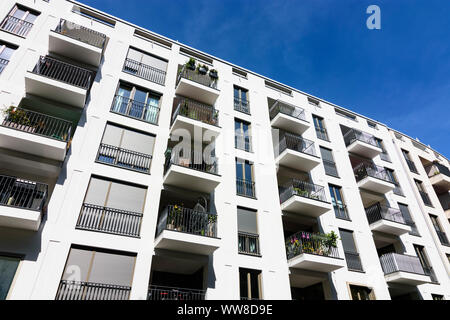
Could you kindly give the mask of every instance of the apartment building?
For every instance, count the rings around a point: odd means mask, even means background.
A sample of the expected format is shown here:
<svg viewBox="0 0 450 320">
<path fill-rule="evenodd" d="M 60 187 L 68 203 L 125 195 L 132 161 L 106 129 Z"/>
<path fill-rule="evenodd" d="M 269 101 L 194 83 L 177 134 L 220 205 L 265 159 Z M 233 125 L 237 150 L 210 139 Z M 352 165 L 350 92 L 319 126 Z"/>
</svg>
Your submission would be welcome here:
<svg viewBox="0 0 450 320">
<path fill-rule="evenodd" d="M 378 122 L 102 12 L 71 0 L 2 0 L 0 6 L 0 104 L 3 109 L 0 125 L 0 299 L 88 300 L 92 299 L 149 300 L 323 300 L 450 299 L 449 263 L 450 161 L 428 146 Z"/>
</svg>

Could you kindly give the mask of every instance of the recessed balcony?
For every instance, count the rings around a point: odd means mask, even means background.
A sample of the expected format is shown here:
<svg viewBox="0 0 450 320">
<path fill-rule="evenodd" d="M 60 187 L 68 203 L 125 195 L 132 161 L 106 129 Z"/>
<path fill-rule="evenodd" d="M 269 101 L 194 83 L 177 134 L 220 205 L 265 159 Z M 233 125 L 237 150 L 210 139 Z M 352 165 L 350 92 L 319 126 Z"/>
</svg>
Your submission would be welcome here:
<svg viewBox="0 0 450 320">
<path fill-rule="evenodd" d="M 400 210 L 384 206 L 378 203 L 365 209 L 371 230 L 390 234 L 398 236 L 408 233 L 412 231 L 410 226 L 406 222 Z"/>
<path fill-rule="evenodd" d="M 5 117 L 0 125 L 0 147 L 46 158 L 61 161 L 65 159 L 68 143 L 71 138 L 72 123 L 68 121 L 25 109 L 14 107 L 9 107 L 5 113 Z"/>
<path fill-rule="evenodd" d="M 395 190 L 396 186 L 391 180 L 388 174 L 384 168 L 375 165 L 371 163 L 367 163 L 363 162 L 354 168 L 354 172 L 357 183 L 359 188 L 378 193 L 383 194 Z"/>
<path fill-rule="evenodd" d="M 204 136 L 208 136 L 209 138 L 218 136 L 220 133 L 220 129 L 218 120 L 219 116 L 219 112 L 212 106 L 183 97 L 177 97 L 174 99 L 172 119 L 171 133 L 176 136 L 183 136 L 183 132 L 189 132 L 190 138 L 196 140 L 203 140 Z M 201 136 L 196 136 L 196 128 L 200 128 Z"/>
<path fill-rule="evenodd" d="M 280 132 L 279 143 L 275 146 L 276 164 L 304 172 L 308 172 L 321 164 L 320 158 L 316 154 L 315 144 L 311 141 L 290 133 L 284 132 Z"/>
<path fill-rule="evenodd" d="M 176 94 L 196 100 L 205 103 L 209 105 L 214 105 L 216 101 L 220 94 L 220 92 L 217 87 L 218 80 L 214 78 L 207 74 L 202 74 L 195 70 L 190 70 L 187 66 L 179 65 L 176 86 Z"/>
<path fill-rule="evenodd" d="M 197 211 L 179 206 L 175 205 L 171 205 L 166 207 L 160 216 L 157 229 L 157 234 L 155 242 L 155 248 L 204 255 L 209 255 L 215 251 L 220 245 L 220 239 L 217 238 L 217 215 L 206 212 Z"/>
<path fill-rule="evenodd" d="M 25 76 L 25 81 L 26 93 L 43 97 L 47 99 L 73 106 L 80 108 L 84 108 L 88 91 L 93 77 L 92 71 L 48 57 L 41 57 L 32 72 L 28 72 Z"/>
<path fill-rule="evenodd" d="M 214 191 L 214 190 L 221 181 L 221 177 L 218 172 L 217 158 L 195 151 L 183 153 L 182 151 L 169 148 L 166 152 L 166 160 L 165 167 L 164 184 L 199 192 L 210 193 Z"/>
<path fill-rule="evenodd" d="M 330 245 L 328 238 L 324 235 L 320 234 L 313 234 L 305 232 L 300 232 L 286 239 L 286 248 L 288 263 L 288 267 L 296 269 L 300 269 L 323 272 L 331 272 L 341 268 L 345 267 L 345 263 L 344 259 L 340 258 L 338 248 L 334 245 Z"/>
<path fill-rule="evenodd" d="M 0 175 L 0 226 L 34 231 L 38 230 L 41 222 L 42 212 L 48 196 L 48 186 L 45 184 L 26 180 L 15 177 Z"/>
<path fill-rule="evenodd" d="M 427 173 L 431 183 L 439 192 L 440 193 L 444 193 L 449 191 L 450 189 L 450 172 L 449 168 L 438 163 L 435 163 L 431 165 L 426 167 L 425 169 Z"/>
<path fill-rule="evenodd" d="M 380 257 L 380 260 L 383 271 L 385 274 L 385 278 L 388 283 L 405 284 L 414 286 L 432 282 L 431 279 L 425 272 L 418 257 L 415 256 L 403 255 L 395 253 L 390 253 L 384 255 Z"/>
<path fill-rule="evenodd" d="M 305 110 L 301 108 L 297 107 L 281 101 L 277 101 L 270 109 L 269 113 L 272 127 L 274 127 L 294 133 L 300 135 L 304 133 L 310 126 L 309 122 L 306 119 Z"/>
<path fill-rule="evenodd" d="M 331 204 L 327 202 L 324 187 L 313 184 L 303 181 L 293 179 L 279 187 L 280 199 L 281 207 L 282 211 L 290 212 L 311 217 L 316 218 L 332 209 Z"/>
<path fill-rule="evenodd" d="M 49 51 L 90 65 L 98 67 L 100 64 L 106 40 L 106 35 L 68 21 L 63 19 L 61 19 L 55 31 L 51 31 L 49 35 Z"/>
<path fill-rule="evenodd" d="M 344 136 L 344 140 L 346 145 L 349 152 L 355 154 L 368 158 L 372 159 L 377 156 L 384 152 L 377 143 L 375 138 L 373 135 L 354 129 L 350 129 Z"/>
</svg>

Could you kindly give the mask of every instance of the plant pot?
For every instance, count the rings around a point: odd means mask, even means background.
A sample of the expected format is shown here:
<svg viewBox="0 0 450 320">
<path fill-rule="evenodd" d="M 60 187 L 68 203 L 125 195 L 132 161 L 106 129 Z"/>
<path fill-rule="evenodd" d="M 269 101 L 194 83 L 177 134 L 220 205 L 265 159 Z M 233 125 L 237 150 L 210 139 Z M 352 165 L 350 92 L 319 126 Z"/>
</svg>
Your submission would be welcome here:
<svg viewBox="0 0 450 320">
<path fill-rule="evenodd" d="M 188 64 L 187 63 L 186 68 L 190 70 L 195 71 L 195 65 Z"/>
<path fill-rule="evenodd" d="M 200 74 L 205 75 L 207 74 L 207 69 L 203 67 L 200 67 L 198 70 Z"/>
<path fill-rule="evenodd" d="M 218 79 L 218 73 L 212 72 L 209 73 L 209 74 L 212 79 Z"/>
</svg>

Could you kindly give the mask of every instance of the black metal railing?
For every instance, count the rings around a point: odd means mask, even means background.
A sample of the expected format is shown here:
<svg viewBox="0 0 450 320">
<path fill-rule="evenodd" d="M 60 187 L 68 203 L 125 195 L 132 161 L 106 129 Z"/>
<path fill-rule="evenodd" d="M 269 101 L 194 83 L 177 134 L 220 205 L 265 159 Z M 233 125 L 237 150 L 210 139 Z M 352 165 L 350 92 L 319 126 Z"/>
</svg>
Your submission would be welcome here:
<svg viewBox="0 0 450 320">
<path fill-rule="evenodd" d="M 295 179 L 292 179 L 283 185 L 279 187 L 280 201 L 282 204 L 294 196 L 298 196 L 315 200 L 326 202 L 325 190 L 323 186 L 316 185 L 308 182 Z"/>
<path fill-rule="evenodd" d="M 417 167 L 416 167 L 414 162 L 413 161 L 406 158 L 405 159 L 405 160 L 407 164 L 410 171 L 414 173 L 418 174 L 418 172 Z"/>
<path fill-rule="evenodd" d="M 450 177 L 450 169 L 447 167 L 438 163 L 433 163 L 433 164 L 426 167 L 425 166 L 425 170 L 427 173 L 429 178 L 431 178 L 440 174 L 442 174 L 448 177 Z"/>
<path fill-rule="evenodd" d="M 123 71 L 134 75 L 144 79 L 161 85 L 165 84 L 166 75 L 166 71 L 157 68 L 152 66 L 148 65 L 142 63 L 129 58 L 126 58 L 123 69 Z"/>
<path fill-rule="evenodd" d="M 429 196 L 426 192 L 422 191 L 419 190 L 419 194 L 420 194 L 423 201 L 425 205 L 432 207 L 433 207 L 433 206 L 429 197 Z"/>
<path fill-rule="evenodd" d="M 270 108 L 269 112 L 270 120 L 273 120 L 279 113 L 284 114 L 299 120 L 307 121 L 306 120 L 305 110 L 301 108 L 285 103 L 279 100 Z"/>
<path fill-rule="evenodd" d="M 338 248 L 329 244 L 327 236 L 322 234 L 316 234 L 305 232 L 298 232 L 298 233 L 286 239 L 285 243 L 287 256 L 288 261 L 293 258 L 302 254 L 308 254 L 324 256 L 334 258 L 340 258 Z"/>
<path fill-rule="evenodd" d="M 112 234 L 134 237 L 139 237 L 140 235 L 141 224 L 143 215 L 142 213 L 133 212 L 111 208 L 104 207 L 85 203 L 82 206 L 80 215 L 76 226 L 79 229 L 102 232 Z"/>
<path fill-rule="evenodd" d="M 378 221 L 382 220 L 386 220 L 403 224 L 407 224 L 400 210 L 381 205 L 379 202 L 365 209 L 366 215 L 368 219 L 369 224 L 372 224 Z"/>
<path fill-rule="evenodd" d="M 449 246 L 450 246 L 450 244 L 447 237 L 445 232 L 439 230 L 435 230 L 440 241 L 442 245 Z"/>
<path fill-rule="evenodd" d="M 355 177 L 357 182 L 358 182 L 366 178 L 366 177 L 370 177 L 382 180 L 388 182 L 393 183 L 390 178 L 386 170 L 382 167 L 376 166 L 375 164 L 371 163 L 362 162 L 353 169 L 354 171 Z"/>
<path fill-rule="evenodd" d="M 239 98 L 235 97 L 234 100 L 234 110 L 248 114 L 250 114 L 250 102 L 247 100 L 243 100 Z"/>
<path fill-rule="evenodd" d="M 380 260 L 383 271 L 386 275 L 391 274 L 397 272 L 405 272 L 418 274 L 422 275 L 426 275 L 423 268 L 419 258 L 415 256 L 405 255 L 394 253 L 388 253 L 380 257 Z"/>
<path fill-rule="evenodd" d="M 196 70 L 192 70 L 183 65 L 179 65 L 178 68 L 176 85 L 177 87 L 182 78 L 193 81 L 195 82 L 211 88 L 217 90 L 217 79 L 211 77 L 207 74 L 202 74 L 200 73 Z"/>
<path fill-rule="evenodd" d="M 131 150 L 123 149 L 119 147 L 109 145 L 101 143 L 99 149 L 97 156 L 97 161 L 105 164 L 109 164 L 114 166 L 128 169 L 140 172 L 149 174 L 152 160 L 152 156 L 150 155 L 137 152 Z"/>
<path fill-rule="evenodd" d="M 359 253 L 355 252 L 345 251 L 345 257 L 347 265 L 347 268 L 352 271 L 356 271 L 363 272 L 364 270 L 362 265 L 361 260 Z"/>
<path fill-rule="evenodd" d="M 249 180 L 238 178 L 236 180 L 236 189 L 237 195 L 252 198 L 256 198 L 255 186 L 255 182 Z"/>
<path fill-rule="evenodd" d="M 183 97 L 178 96 L 174 100 L 172 119 L 172 124 L 174 123 L 178 115 L 179 115 L 211 125 L 218 126 L 218 122 L 219 112 L 212 106 L 190 99 Z"/>
<path fill-rule="evenodd" d="M 215 157 L 204 153 L 191 150 L 191 153 L 178 151 L 171 149 L 166 150 L 165 173 L 166 173 L 172 165 L 176 165 L 207 173 L 218 174 L 218 159 Z"/>
<path fill-rule="evenodd" d="M 251 137 L 248 135 L 244 135 L 237 132 L 235 132 L 235 148 L 246 151 L 247 152 L 251 152 L 252 150 L 251 145 L 252 147 Z"/>
<path fill-rule="evenodd" d="M 41 56 L 38 62 L 34 68 L 33 73 L 55 80 L 63 82 L 83 89 L 88 90 L 91 83 L 92 76 L 92 72 L 86 69 L 70 64 L 48 57 Z"/>
<path fill-rule="evenodd" d="M 26 37 L 33 26 L 33 24 L 24 20 L 18 18 L 11 15 L 8 15 L 3 21 L 1 25 L 0 24 L 0 29 L 14 34 L 22 37 Z"/>
<path fill-rule="evenodd" d="M 148 103 L 145 103 L 133 100 L 117 94 L 114 98 L 111 108 L 111 112 L 117 113 L 153 124 L 157 124 L 159 116 L 160 110 L 159 106 L 155 106 Z"/>
<path fill-rule="evenodd" d="M 347 147 L 354 143 L 356 141 L 360 141 L 371 145 L 375 147 L 379 147 L 377 143 L 376 138 L 372 135 L 368 133 L 364 132 L 354 129 L 350 129 L 344 136 L 344 140 Z"/>
<path fill-rule="evenodd" d="M 245 254 L 249 255 L 260 256 L 259 235 L 239 231 L 238 234 L 238 252 L 241 254 Z"/>
<path fill-rule="evenodd" d="M 36 211 L 42 211 L 47 199 L 48 193 L 48 186 L 45 184 L 26 180 L 15 177 L 0 175 L 0 205 Z"/>
<path fill-rule="evenodd" d="M 91 300 L 95 301 L 102 300 L 128 300 L 130 295 L 131 287 L 115 285 L 95 283 L 74 281 L 61 280 L 56 296 L 55 300 Z"/>
<path fill-rule="evenodd" d="M 55 30 L 55 32 L 60 34 L 82 42 L 93 46 L 98 48 L 103 49 L 106 41 L 106 35 L 96 31 L 87 28 L 66 20 L 62 19 L 58 25 Z"/>
<path fill-rule="evenodd" d="M 179 288 L 160 286 L 155 286 L 153 285 L 149 287 L 147 300 L 158 301 L 196 301 L 205 300 L 206 291 L 204 290 L 193 289 Z"/>
<path fill-rule="evenodd" d="M 1 74 L 8 64 L 9 62 L 9 60 L 4 59 L 0 58 L 0 74 Z"/>
<path fill-rule="evenodd" d="M 165 208 L 163 212 L 161 213 L 157 229 L 157 235 L 161 234 L 165 230 L 176 231 L 201 236 L 213 238 L 217 238 L 217 225 L 218 215 L 206 212 L 202 212 L 175 205 L 170 205 Z"/>
<path fill-rule="evenodd" d="M 6 116 L 1 124 L 1 126 L 10 128 L 29 133 L 65 142 L 69 141 L 71 137 L 72 123 L 68 121 L 25 109 L 16 107 L 10 107 L 6 112 Z"/>
<path fill-rule="evenodd" d="M 347 208 L 347 206 L 343 204 L 339 204 L 333 203 L 333 207 L 335 214 L 336 218 L 350 221 L 350 217 Z"/>
<path fill-rule="evenodd" d="M 280 140 L 278 146 L 275 150 L 278 148 L 279 155 L 287 149 L 299 152 L 317 157 L 316 152 L 315 146 L 314 142 L 306 139 L 302 137 L 291 133 L 285 132 L 280 132 Z"/>
<path fill-rule="evenodd" d="M 330 141 L 329 138 L 328 133 L 326 129 L 315 128 L 316 132 L 316 134 L 317 138 L 318 138 L 325 141 Z"/>
</svg>

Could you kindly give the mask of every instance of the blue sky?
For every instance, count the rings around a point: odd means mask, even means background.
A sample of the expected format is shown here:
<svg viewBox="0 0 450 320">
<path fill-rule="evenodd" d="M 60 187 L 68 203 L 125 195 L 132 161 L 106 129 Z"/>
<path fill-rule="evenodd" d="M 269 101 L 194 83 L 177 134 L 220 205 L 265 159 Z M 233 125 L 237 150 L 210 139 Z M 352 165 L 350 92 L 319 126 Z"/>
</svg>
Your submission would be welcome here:
<svg viewBox="0 0 450 320">
<path fill-rule="evenodd" d="M 383 1 L 347 0 L 305 0 L 301 1 L 237 0 L 174 0 L 156 1 L 128 0 L 118 5 L 118 0 L 82 0 L 82 2 L 118 17 L 246 68 L 384 123 L 436 149 L 449 158 L 450 154 L 450 0 L 387 0 Z M 382 30 L 368 30 L 366 26 L 366 8 L 372 4 L 377 4 L 381 9 Z"/>
</svg>

